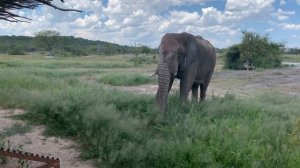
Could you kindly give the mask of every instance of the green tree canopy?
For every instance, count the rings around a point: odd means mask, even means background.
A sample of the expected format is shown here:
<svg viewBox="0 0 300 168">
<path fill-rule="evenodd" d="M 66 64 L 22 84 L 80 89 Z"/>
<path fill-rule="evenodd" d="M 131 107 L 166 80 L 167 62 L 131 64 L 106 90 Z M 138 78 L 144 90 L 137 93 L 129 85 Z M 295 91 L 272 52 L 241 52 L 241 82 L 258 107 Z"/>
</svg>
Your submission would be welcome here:
<svg viewBox="0 0 300 168">
<path fill-rule="evenodd" d="M 239 69 L 246 68 L 247 70 L 260 67 L 263 68 L 268 68 L 279 67 L 281 64 L 284 45 L 280 43 L 272 42 L 268 35 L 261 36 L 257 33 L 244 31 L 242 41 L 240 44 L 231 47 L 226 54 L 225 68 L 234 69 Z"/>
<path fill-rule="evenodd" d="M 48 51 L 50 56 L 53 56 L 53 50 L 55 46 L 57 46 L 58 41 L 59 39 L 60 33 L 56 31 L 50 30 L 45 30 L 35 33 L 35 40 L 38 45 L 43 48 L 47 50 Z"/>
<path fill-rule="evenodd" d="M 148 55 L 151 51 L 151 49 L 149 47 L 145 46 L 141 46 L 141 53 L 144 53 Z"/>
</svg>

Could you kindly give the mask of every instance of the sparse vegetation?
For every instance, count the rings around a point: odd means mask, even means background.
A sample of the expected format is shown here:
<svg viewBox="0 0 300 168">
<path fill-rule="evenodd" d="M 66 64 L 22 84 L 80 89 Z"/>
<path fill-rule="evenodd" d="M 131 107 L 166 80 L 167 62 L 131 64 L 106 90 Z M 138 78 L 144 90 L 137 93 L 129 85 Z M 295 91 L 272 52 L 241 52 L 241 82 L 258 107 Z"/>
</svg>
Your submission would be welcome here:
<svg viewBox="0 0 300 168">
<path fill-rule="evenodd" d="M 12 126 L 5 129 L 0 133 L 5 137 L 11 136 L 17 134 L 23 134 L 29 132 L 31 129 L 31 127 L 27 125 L 24 125 L 17 123 L 13 124 Z"/>
</svg>

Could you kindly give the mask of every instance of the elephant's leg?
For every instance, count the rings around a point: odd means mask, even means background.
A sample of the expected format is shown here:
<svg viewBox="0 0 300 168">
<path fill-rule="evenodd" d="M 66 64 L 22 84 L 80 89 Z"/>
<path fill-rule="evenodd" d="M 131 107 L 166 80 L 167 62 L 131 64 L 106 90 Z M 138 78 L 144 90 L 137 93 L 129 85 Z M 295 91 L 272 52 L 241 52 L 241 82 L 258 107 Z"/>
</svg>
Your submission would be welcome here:
<svg viewBox="0 0 300 168">
<path fill-rule="evenodd" d="M 198 83 L 194 83 L 192 86 L 192 100 L 193 102 L 197 102 L 198 100 L 198 94 L 199 86 L 200 84 Z"/>
<path fill-rule="evenodd" d="M 168 91 L 169 93 L 171 89 L 174 81 L 175 77 L 171 77 L 169 85 Z"/>
<path fill-rule="evenodd" d="M 189 92 L 191 89 L 196 77 L 197 71 L 197 65 L 199 64 L 195 63 L 191 65 L 190 66 L 190 67 L 185 73 L 180 81 L 180 100 L 184 102 L 187 100 Z"/>
<path fill-rule="evenodd" d="M 206 96 L 207 85 L 204 84 L 206 83 L 201 83 L 200 86 L 200 101 L 204 100 L 204 99 Z"/>
<path fill-rule="evenodd" d="M 205 82 L 200 84 L 200 101 L 204 100 L 206 96 L 206 92 L 212 76 L 212 73 L 208 74 L 208 75 L 205 81 Z"/>
</svg>

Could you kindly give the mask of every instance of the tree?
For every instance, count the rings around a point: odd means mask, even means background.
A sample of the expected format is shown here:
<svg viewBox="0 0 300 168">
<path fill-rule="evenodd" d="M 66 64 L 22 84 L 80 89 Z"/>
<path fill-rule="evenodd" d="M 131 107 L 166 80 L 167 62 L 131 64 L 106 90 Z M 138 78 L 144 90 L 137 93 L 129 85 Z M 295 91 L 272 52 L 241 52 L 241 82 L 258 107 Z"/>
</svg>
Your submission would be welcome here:
<svg viewBox="0 0 300 168">
<path fill-rule="evenodd" d="M 69 9 L 61 8 L 57 6 L 52 4 L 52 1 L 54 0 L 1 0 L 0 3 L 0 20 L 5 20 L 11 22 L 25 22 L 30 19 L 16 14 L 11 12 L 13 10 L 28 9 L 32 9 L 36 8 L 41 5 L 46 5 L 54 8 L 55 9 L 62 11 L 71 11 L 82 12 L 79 10 L 73 9 Z M 64 2 L 64 0 L 59 0 L 62 2 Z M 20 19 L 24 19 L 25 20 L 20 20 Z"/>
<path fill-rule="evenodd" d="M 240 61 L 244 62 L 246 65 L 247 70 L 252 69 L 253 69 L 253 66 L 257 67 L 268 68 L 276 67 L 280 66 L 281 62 L 281 56 L 283 52 L 283 48 L 284 48 L 283 44 L 277 43 L 270 41 L 269 37 L 268 35 L 262 36 L 261 36 L 257 33 L 244 31 L 242 40 L 241 44 L 239 45 L 240 55 Z"/>
<path fill-rule="evenodd" d="M 146 46 L 141 46 L 141 53 L 145 53 L 147 55 L 151 52 L 150 48 Z"/>
<path fill-rule="evenodd" d="M 35 33 L 35 40 L 37 44 L 41 47 L 45 49 L 49 52 L 49 56 L 53 56 L 53 50 L 59 39 L 60 35 L 60 33 L 56 31 L 50 30 L 45 30 Z"/>
</svg>

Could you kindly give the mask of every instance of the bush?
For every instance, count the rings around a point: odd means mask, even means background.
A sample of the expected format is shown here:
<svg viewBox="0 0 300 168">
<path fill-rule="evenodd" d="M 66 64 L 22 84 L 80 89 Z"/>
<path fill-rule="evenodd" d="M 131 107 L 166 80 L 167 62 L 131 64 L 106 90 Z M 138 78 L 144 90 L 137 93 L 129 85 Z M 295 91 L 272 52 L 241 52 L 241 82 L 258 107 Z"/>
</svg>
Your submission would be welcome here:
<svg viewBox="0 0 300 168">
<path fill-rule="evenodd" d="M 240 60 L 240 54 L 239 45 L 234 45 L 230 47 L 229 48 L 226 53 L 225 56 L 225 63 L 224 67 L 227 69 L 232 69 L 236 70 L 241 69 L 243 68 L 243 64 Z"/>
<path fill-rule="evenodd" d="M 281 66 L 282 57 L 283 51 L 283 45 L 279 43 L 272 42 L 267 35 L 263 36 L 253 32 L 243 32 L 243 39 L 241 43 L 237 45 L 230 47 L 226 54 L 225 66 L 224 67 L 228 69 L 246 69 L 251 70 L 255 68 L 275 68 Z"/>
<path fill-rule="evenodd" d="M 13 46 L 14 47 L 9 48 L 8 53 L 10 55 L 25 55 L 24 51 L 21 47 L 17 47 Z"/>
</svg>

